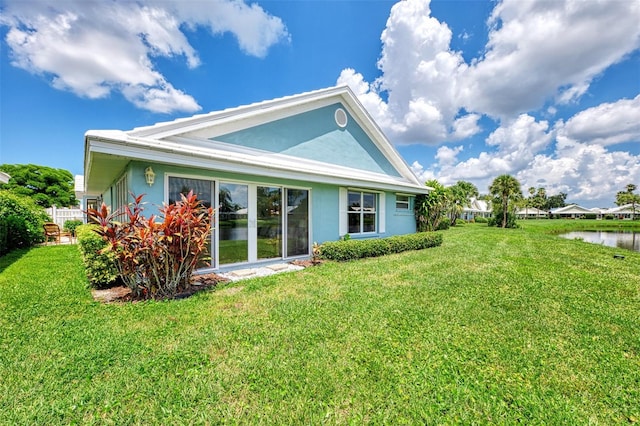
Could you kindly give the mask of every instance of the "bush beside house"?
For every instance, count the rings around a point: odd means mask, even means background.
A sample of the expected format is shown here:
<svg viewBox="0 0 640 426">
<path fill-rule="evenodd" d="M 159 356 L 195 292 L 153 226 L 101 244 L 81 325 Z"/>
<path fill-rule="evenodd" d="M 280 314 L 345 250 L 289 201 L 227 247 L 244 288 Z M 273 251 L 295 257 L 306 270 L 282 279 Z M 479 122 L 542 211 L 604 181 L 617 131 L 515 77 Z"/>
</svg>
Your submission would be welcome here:
<svg viewBox="0 0 640 426">
<path fill-rule="evenodd" d="M 109 251 L 102 251 L 107 247 L 107 243 L 101 236 L 96 233 L 98 226 L 94 224 L 80 225 L 75 229 L 78 245 L 83 258 L 86 272 L 90 287 L 100 289 L 112 287 L 120 283 L 116 262 L 115 252 Z"/>
</svg>

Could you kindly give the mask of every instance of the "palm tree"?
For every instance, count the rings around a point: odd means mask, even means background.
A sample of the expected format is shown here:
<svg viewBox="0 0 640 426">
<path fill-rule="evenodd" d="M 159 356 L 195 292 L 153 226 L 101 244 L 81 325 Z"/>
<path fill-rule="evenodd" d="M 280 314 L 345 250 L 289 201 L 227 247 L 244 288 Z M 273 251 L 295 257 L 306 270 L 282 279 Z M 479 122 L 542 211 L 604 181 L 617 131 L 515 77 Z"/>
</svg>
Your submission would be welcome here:
<svg viewBox="0 0 640 426">
<path fill-rule="evenodd" d="M 458 181 L 457 183 L 447 188 L 449 191 L 450 198 L 448 208 L 452 227 L 455 226 L 457 218 L 461 215 L 465 207 L 469 207 L 471 204 L 471 197 L 478 197 L 478 188 L 473 184 L 466 181 Z"/>
<path fill-rule="evenodd" d="M 621 206 L 627 204 L 631 204 L 632 210 L 631 219 L 634 220 L 635 216 L 636 206 L 640 201 L 640 194 L 635 194 L 634 192 L 638 187 L 634 184 L 627 184 L 626 187 L 626 192 L 621 191 L 616 194 L 616 205 Z"/>
<path fill-rule="evenodd" d="M 528 217 L 528 209 L 529 207 L 533 207 L 533 199 L 536 191 L 535 187 L 529 187 L 528 191 L 530 195 L 528 199 L 526 200 L 525 205 L 525 219 L 529 218 Z"/>
<path fill-rule="evenodd" d="M 518 180 L 514 177 L 507 174 L 496 177 L 489 188 L 490 193 L 501 203 L 503 216 L 502 224 L 502 228 L 506 228 L 507 224 L 507 214 L 510 201 L 514 201 L 522 197 L 521 186 Z"/>
</svg>

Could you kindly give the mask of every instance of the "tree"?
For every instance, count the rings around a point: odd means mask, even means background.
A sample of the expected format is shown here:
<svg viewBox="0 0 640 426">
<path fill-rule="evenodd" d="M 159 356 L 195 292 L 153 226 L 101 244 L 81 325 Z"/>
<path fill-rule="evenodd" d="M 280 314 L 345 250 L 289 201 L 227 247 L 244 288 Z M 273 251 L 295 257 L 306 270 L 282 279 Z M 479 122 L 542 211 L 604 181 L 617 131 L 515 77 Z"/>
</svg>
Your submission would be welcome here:
<svg viewBox="0 0 640 426">
<path fill-rule="evenodd" d="M 640 203 L 640 194 L 635 194 L 634 192 L 638 187 L 634 184 L 627 184 L 626 187 L 626 191 L 621 191 L 616 194 L 616 205 L 620 206 L 628 204 L 631 204 L 632 208 L 632 215 L 631 219 L 634 220 L 635 216 L 636 205 Z"/>
<path fill-rule="evenodd" d="M 462 212 L 464 208 L 471 205 L 471 198 L 478 196 L 478 188 L 473 184 L 466 181 L 458 181 L 457 183 L 447 188 L 449 191 L 449 204 L 448 208 L 450 221 L 452 226 L 455 226 L 457 219 Z"/>
<path fill-rule="evenodd" d="M 537 188 L 536 193 L 533 199 L 533 206 L 540 210 L 546 210 L 547 197 L 546 193 L 546 189 L 544 187 L 541 187 Z"/>
<path fill-rule="evenodd" d="M 529 196 L 525 201 L 525 219 L 527 219 L 528 215 L 528 211 L 529 207 L 535 207 L 535 198 L 536 188 L 534 187 L 529 187 L 528 192 L 529 192 Z"/>
<path fill-rule="evenodd" d="M 427 195 L 417 195 L 415 205 L 415 214 L 417 222 L 417 227 L 419 231 L 433 231 L 438 230 L 440 224 L 444 218 L 449 204 L 449 190 L 434 179 L 426 182 L 426 185 L 433 188 Z"/>
<path fill-rule="evenodd" d="M 507 214 L 509 209 L 509 205 L 522 198 L 521 186 L 518 180 L 514 177 L 510 175 L 504 174 L 495 178 L 489 188 L 490 193 L 494 196 L 496 202 L 493 204 L 500 204 L 502 216 L 502 228 L 507 228 Z"/>
<path fill-rule="evenodd" d="M 24 165 L 16 165 L 4 164 L 0 166 L 0 170 L 7 173 L 12 177 L 7 184 L 0 185 L 1 188 L 9 191 L 17 195 L 31 198 L 37 204 L 45 208 L 55 205 L 58 207 L 69 207 L 77 205 L 74 190 L 74 179 L 71 173 L 66 170 L 30 164 Z"/>
<path fill-rule="evenodd" d="M 22 197 L 8 191 L 0 190 L 0 256 L 14 249 L 28 247 L 44 240 L 43 229 L 43 224 L 49 220 L 44 210 L 32 200 L 28 198 Z"/>
<path fill-rule="evenodd" d="M 566 206 L 566 200 L 567 194 L 565 193 L 560 192 L 559 194 L 551 196 L 548 197 L 545 204 L 545 208 L 546 210 L 550 210 L 554 208 L 558 208 Z"/>
</svg>

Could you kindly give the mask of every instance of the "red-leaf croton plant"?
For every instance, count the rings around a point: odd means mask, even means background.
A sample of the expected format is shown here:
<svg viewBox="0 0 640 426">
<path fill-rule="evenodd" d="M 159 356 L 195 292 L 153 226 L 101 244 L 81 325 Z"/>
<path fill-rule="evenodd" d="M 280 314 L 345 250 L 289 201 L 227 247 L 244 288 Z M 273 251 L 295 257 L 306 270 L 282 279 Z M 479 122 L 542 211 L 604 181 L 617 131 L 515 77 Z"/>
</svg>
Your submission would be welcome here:
<svg viewBox="0 0 640 426">
<path fill-rule="evenodd" d="M 87 214 L 98 223 L 99 227 L 96 232 L 109 243 L 104 250 L 112 250 L 116 256 L 117 267 L 123 280 L 136 297 L 151 298 L 161 298 L 170 297 L 187 288 L 193 271 L 206 255 L 211 229 L 212 208 L 204 206 L 191 191 L 188 195 L 181 194 L 181 199 L 174 204 L 165 204 L 159 209 L 160 213 L 159 218 L 154 215 L 147 219 L 142 215 L 143 207 L 142 199 L 145 195 L 133 196 L 134 202 L 112 213 L 108 212 L 107 206 L 103 203 L 99 210 L 89 209 Z M 126 220 L 119 222 L 115 219 L 124 215 Z"/>
</svg>

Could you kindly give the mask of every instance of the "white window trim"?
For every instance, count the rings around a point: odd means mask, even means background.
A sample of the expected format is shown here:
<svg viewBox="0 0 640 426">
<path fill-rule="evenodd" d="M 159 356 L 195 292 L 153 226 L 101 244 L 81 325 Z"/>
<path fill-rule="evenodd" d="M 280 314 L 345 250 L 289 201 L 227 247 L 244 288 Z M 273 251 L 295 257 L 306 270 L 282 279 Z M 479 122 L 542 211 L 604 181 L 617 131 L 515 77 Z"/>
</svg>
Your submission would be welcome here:
<svg viewBox="0 0 640 426">
<path fill-rule="evenodd" d="M 411 206 L 411 195 L 407 194 L 396 193 L 395 208 L 399 211 L 409 211 Z M 398 197 L 405 197 L 406 199 L 406 208 L 402 207 L 398 207 Z M 400 201 L 400 203 L 405 203 L 404 201 Z"/>
<path fill-rule="evenodd" d="M 382 234 L 386 233 L 386 193 L 384 192 L 364 188 L 346 187 L 339 187 L 339 236 L 342 237 L 347 234 L 354 235 L 361 235 L 365 236 Z M 350 192 L 371 193 L 376 195 L 376 230 L 372 232 L 368 232 L 348 233 L 348 216 L 349 212 L 348 207 L 348 193 Z"/>
</svg>

